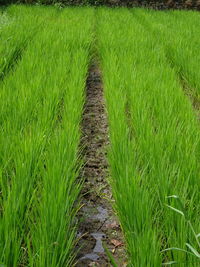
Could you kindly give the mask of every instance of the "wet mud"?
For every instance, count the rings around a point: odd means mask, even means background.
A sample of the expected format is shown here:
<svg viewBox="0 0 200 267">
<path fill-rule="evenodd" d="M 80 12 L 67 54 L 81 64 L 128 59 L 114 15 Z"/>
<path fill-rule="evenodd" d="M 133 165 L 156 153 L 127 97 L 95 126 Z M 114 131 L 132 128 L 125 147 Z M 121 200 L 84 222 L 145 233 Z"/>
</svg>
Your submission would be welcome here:
<svg viewBox="0 0 200 267">
<path fill-rule="evenodd" d="M 77 247 L 78 253 L 76 266 L 112 266 L 105 250 L 105 246 L 110 251 L 118 266 L 125 266 L 125 255 L 120 226 L 112 208 L 113 201 L 110 187 L 107 181 L 108 173 L 108 165 L 106 159 L 106 152 L 109 144 L 108 133 L 108 124 L 106 115 L 102 84 L 101 73 L 97 64 L 92 64 L 89 70 L 86 89 L 86 100 L 82 124 L 82 143 L 84 147 L 83 153 L 85 160 L 85 164 L 81 172 L 81 175 L 85 180 L 82 192 L 82 207 L 79 212 L 78 216 L 79 224 L 78 235 L 79 241 Z"/>
</svg>

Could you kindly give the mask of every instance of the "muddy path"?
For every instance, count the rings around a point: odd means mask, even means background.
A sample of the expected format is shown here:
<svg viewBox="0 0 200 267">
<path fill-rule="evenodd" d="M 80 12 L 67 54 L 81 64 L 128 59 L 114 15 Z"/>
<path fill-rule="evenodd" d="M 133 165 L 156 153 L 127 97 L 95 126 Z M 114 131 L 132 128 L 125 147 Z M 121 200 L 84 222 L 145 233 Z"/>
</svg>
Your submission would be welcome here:
<svg viewBox="0 0 200 267">
<path fill-rule="evenodd" d="M 78 236 L 80 239 L 77 248 L 79 250 L 77 258 L 77 262 L 76 266 L 112 266 L 104 249 L 104 245 L 107 247 L 115 259 L 118 266 L 124 266 L 125 258 L 124 248 L 122 240 L 122 235 L 118 221 L 112 209 L 112 193 L 107 181 L 108 171 L 108 166 L 106 158 L 106 152 L 109 144 L 108 133 L 108 124 L 105 109 L 101 76 L 101 73 L 97 64 L 93 63 L 90 67 L 88 75 L 86 90 L 86 100 L 82 124 L 82 143 L 84 147 L 84 152 L 85 164 L 81 172 L 81 175 L 85 180 L 82 192 L 82 207 L 78 214 L 79 226 Z"/>
</svg>

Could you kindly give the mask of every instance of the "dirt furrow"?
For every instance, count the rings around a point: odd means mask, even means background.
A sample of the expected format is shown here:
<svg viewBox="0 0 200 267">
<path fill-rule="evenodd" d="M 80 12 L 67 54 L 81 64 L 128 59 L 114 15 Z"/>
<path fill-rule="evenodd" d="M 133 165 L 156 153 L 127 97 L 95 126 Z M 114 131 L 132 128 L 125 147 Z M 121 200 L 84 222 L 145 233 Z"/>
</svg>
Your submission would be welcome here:
<svg viewBox="0 0 200 267">
<path fill-rule="evenodd" d="M 79 252 L 77 259 L 77 266 L 112 266 L 105 251 L 105 246 L 109 249 L 116 261 L 118 266 L 122 266 L 120 262 L 120 257 L 123 262 L 124 249 L 122 239 L 122 235 L 118 221 L 112 209 L 112 197 L 111 190 L 107 182 L 108 168 L 106 157 L 106 151 L 109 143 L 108 134 L 108 124 L 105 109 L 101 76 L 99 68 L 97 64 L 92 64 L 89 70 L 86 89 L 86 100 L 82 125 L 82 143 L 84 147 L 84 152 L 85 163 L 81 174 L 85 181 L 82 192 L 82 207 L 78 214 L 79 222 L 80 222 L 78 235 L 80 238 L 78 245 Z"/>
</svg>

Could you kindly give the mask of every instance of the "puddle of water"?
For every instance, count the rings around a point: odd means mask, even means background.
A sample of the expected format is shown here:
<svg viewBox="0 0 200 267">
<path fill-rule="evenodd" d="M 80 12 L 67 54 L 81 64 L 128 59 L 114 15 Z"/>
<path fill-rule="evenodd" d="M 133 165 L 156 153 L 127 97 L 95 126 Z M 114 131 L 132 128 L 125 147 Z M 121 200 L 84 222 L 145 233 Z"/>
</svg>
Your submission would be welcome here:
<svg viewBox="0 0 200 267">
<path fill-rule="evenodd" d="M 89 233 L 96 241 L 95 245 L 91 253 L 88 253 L 83 256 L 80 260 L 85 260 L 98 261 L 100 257 L 100 253 L 101 254 L 105 253 L 105 249 L 104 251 L 102 240 L 105 236 L 105 234 L 101 232 L 92 232 L 94 233 Z M 104 223 L 108 217 L 108 210 L 105 208 L 101 206 L 96 207 L 90 203 L 84 207 L 84 211 L 88 214 L 88 217 L 92 220 L 96 221 L 97 220 L 99 222 Z M 77 237 L 81 237 L 81 232 L 77 232 Z"/>
<path fill-rule="evenodd" d="M 100 222 L 104 222 L 108 217 L 108 213 L 107 209 L 106 209 L 101 206 L 99 206 L 98 208 L 97 206 L 98 214 L 94 215 L 94 218 L 99 220 Z"/>
<path fill-rule="evenodd" d="M 77 234 L 77 238 L 81 238 L 82 234 L 83 233 L 79 232 Z"/>
<path fill-rule="evenodd" d="M 80 259 L 81 260 L 87 260 L 88 259 L 93 261 L 97 261 L 99 258 L 100 257 L 96 254 L 94 253 L 91 253 L 87 254 Z"/>
<path fill-rule="evenodd" d="M 102 233 L 92 233 L 91 235 L 96 239 L 96 243 L 94 248 L 93 251 L 93 252 L 98 253 L 104 253 L 103 242 L 102 244 L 102 239 L 105 235 Z"/>
<path fill-rule="evenodd" d="M 94 247 L 92 252 L 84 255 L 80 260 L 89 260 L 87 259 L 94 261 L 98 261 L 99 257 L 98 253 L 99 254 L 104 253 L 103 243 L 102 242 L 102 238 L 106 237 L 104 233 L 100 233 L 96 232 L 97 233 L 91 233 L 91 235 L 96 241 L 95 247 Z"/>
<path fill-rule="evenodd" d="M 107 209 L 102 207 L 103 206 L 98 206 L 97 209 L 94 205 L 94 208 L 91 204 L 87 204 L 87 206 L 84 206 L 83 209 L 86 214 L 87 212 L 88 217 L 93 220 L 98 220 L 100 222 L 104 222 L 108 217 L 108 211 Z"/>
</svg>

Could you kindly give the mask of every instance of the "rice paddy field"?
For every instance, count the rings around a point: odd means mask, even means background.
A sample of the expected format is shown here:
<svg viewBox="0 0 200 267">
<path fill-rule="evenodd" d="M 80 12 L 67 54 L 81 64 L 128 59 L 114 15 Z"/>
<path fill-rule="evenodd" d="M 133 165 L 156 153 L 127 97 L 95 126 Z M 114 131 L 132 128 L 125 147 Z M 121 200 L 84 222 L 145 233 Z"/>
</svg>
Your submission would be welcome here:
<svg viewBox="0 0 200 267">
<path fill-rule="evenodd" d="M 0 267 L 29 266 L 41 267 L 72 266 L 116 266 L 155 267 L 172 265 L 191 267 L 200 266 L 200 96 L 200 13 L 193 11 L 157 11 L 138 8 L 134 9 L 120 8 L 67 7 L 11 5 L 0 11 Z M 119 242 L 108 234 L 104 239 L 97 237 L 94 250 L 96 254 L 89 253 L 80 260 L 78 253 L 81 248 L 78 241 L 87 233 L 78 233 L 79 225 L 85 218 L 79 214 L 84 196 L 83 187 L 88 178 L 83 176 L 83 170 L 87 164 L 87 157 L 84 153 L 84 147 L 90 146 L 89 141 L 83 144 L 82 119 L 89 96 L 86 91 L 92 63 L 98 69 L 103 90 L 109 142 L 104 150 L 105 159 L 108 163 L 106 181 L 109 193 L 109 204 L 117 218 L 120 229 L 114 230 L 122 232 L 123 240 Z M 114 251 L 123 246 L 123 254 L 119 249 L 116 257 Z M 98 184 L 89 190 L 95 190 L 103 184 Z M 102 192 L 98 197 L 107 198 Z M 110 238 L 114 248 L 109 246 Z M 106 261 L 98 261 L 103 256 Z M 86 237 L 84 246 L 88 247 Z M 87 128 L 92 131 L 91 125 Z"/>
</svg>

